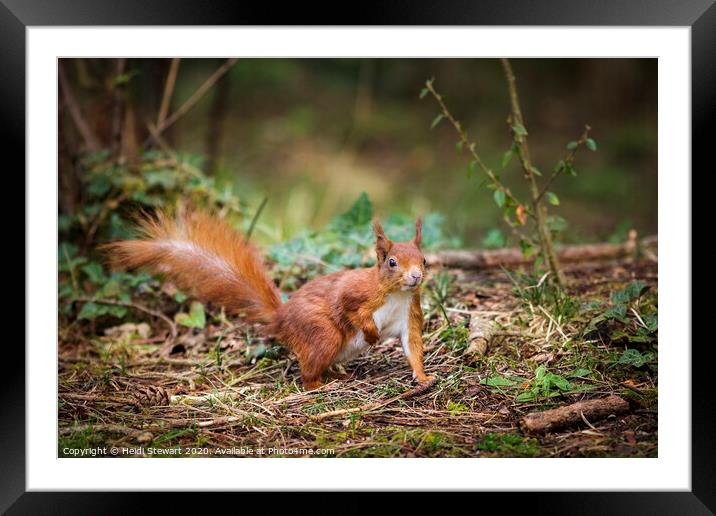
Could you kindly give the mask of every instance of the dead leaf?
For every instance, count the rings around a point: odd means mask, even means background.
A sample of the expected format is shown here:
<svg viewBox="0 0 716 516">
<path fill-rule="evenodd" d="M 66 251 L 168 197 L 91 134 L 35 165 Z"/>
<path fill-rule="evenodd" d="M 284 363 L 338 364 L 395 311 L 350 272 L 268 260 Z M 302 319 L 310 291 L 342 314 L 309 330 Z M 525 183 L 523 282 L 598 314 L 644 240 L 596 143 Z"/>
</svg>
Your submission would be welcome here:
<svg viewBox="0 0 716 516">
<path fill-rule="evenodd" d="M 136 437 L 136 441 L 141 444 L 149 444 L 153 439 L 153 434 L 149 432 L 143 432 Z"/>
<path fill-rule="evenodd" d="M 521 225 L 525 225 L 526 223 L 526 219 L 525 206 L 521 204 L 517 206 L 516 210 L 516 214 L 517 218 Z"/>
<path fill-rule="evenodd" d="M 536 354 L 529 358 L 537 363 L 542 363 L 547 364 L 553 360 L 554 360 L 554 353 L 548 352 L 542 352 Z"/>
<path fill-rule="evenodd" d="M 109 337 L 117 338 L 121 338 L 137 336 L 143 339 L 147 339 L 151 334 L 151 327 L 146 323 L 141 323 L 137 324 L 131 323 L 127 323 L 104 330 L 104 334 Z"/>
</svg>

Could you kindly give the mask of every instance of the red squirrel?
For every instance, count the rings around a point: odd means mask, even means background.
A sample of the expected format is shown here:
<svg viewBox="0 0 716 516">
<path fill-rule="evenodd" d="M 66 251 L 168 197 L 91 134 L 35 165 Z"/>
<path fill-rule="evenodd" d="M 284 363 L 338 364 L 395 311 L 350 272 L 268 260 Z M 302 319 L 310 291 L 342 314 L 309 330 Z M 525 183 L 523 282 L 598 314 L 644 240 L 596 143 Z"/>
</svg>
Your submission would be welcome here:
<svg viewBox="0 0 716 516">
<path fill-rule="evenodd" d="M 247 320 L 261 325 L 265 334 L 275 338 L 296 354 L 305 390 L 312 390 L 322 386 L 322 375 L 331 365 L 347 362 L 381 339 L 398 337 L 415 379 L 422 384 L 434 380 L 424 372 L 422 331 L 423 317 L 420 300 L 420 288 L 425 275 L 426 261 L 421 250 L 422 221 L 417 219 L 414 238 L 406 242 L 394 242 L 389 239 L 378 221 L 373 222 L 377 263 L 371 267 L 341 271 L 313 279 L 305 284 L 282 303 L 279 290 L 267 275 L 259 252 L 225 220 L 200 212 L 192 212 L 174 219 L 163 213 L 139 219 L 140 239 L 111 242 L 104 246 L 113 265 L 125 268 L 146 268 L 171 280 L 180 288 L 192 292 L 201 300 L 210 301 Z"/>
</svg>

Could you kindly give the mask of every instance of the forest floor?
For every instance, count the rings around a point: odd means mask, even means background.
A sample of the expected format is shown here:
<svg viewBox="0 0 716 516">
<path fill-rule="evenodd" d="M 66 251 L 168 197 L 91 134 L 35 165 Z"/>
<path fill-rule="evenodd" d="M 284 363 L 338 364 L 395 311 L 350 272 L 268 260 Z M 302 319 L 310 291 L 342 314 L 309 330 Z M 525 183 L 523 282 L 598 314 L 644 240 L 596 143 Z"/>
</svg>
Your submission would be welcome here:
<svg viewBox="0 0 716 516">
<path fill-rule="evenodd" d="M 312 393 L 302 391 L 297 363 L 285 349 L 257 335 L 254 328 L 226 318 L 211 307 L 205 328 L 180 328 L 169 349 L 165 344 L 171 319 L 137 311 L 137 321 L 99 332 L 76 323 L 61 332 L 58 362 L 58 457 L 76 456 L 85 447 L 116 447 L 120 456 L 186 455 L 191 456 L 458 457 L 657 457 L 657 301 L 658 277 L 656 261 L 644 259 L 581 263 L 565 266 L 570 288 L 561 296 L 530 276 L 501 270 L 476 271 L 452 270 L 435 273 L 425 287 L 423 298 L 426 320 L 424 331 L 426 371 L 439 379 L 433 387 L 409 397 L 399 397 L 415 386 L 398 341 L 390 340 L 375 346 L 368 354 L 346 365 L 347 379 L 334 380 Z M 592 421 L 585 419 L 556 433 L 527 434 L 519 424 L 526 414 L 612 394 L 629 402 L 628 413 Z M 494 332 L 484 353 L 473 345 L 470 318 L 487 322 Z"/>
</svg>

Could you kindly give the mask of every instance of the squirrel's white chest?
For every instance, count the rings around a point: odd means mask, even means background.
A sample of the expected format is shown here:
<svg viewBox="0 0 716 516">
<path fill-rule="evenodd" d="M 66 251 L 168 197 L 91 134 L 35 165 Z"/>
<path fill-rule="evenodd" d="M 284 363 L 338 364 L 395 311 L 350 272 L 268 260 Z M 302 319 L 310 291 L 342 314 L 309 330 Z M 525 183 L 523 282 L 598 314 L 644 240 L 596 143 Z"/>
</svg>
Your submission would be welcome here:
<svg viewBox="0 0 716 516">
<path fill-rule="evenodd" d="M 397 292 L 388 295 L 384 304 L 377 310 L 373 314 L 373 319 L 379 332 L 381 338 L 399 337 L 408 332 L 408 322 L 410 306 L 412 301 L 412 294 L 409 292 Z"/>
<path fill-rule="evenodd" d="M 407 341 L 409 314 L 412 297 L 411 292 L 397 292 L 388 295 L 384 304 L 373 313 L 373 319 L 381 339 L 400 337 L 402 341 Z M 336 358 L 336 362 L 346 362 L 363 353 L 369 347 L 364 337 L 363 331 L 358 331 L 344 346 Z"/>
</svg>

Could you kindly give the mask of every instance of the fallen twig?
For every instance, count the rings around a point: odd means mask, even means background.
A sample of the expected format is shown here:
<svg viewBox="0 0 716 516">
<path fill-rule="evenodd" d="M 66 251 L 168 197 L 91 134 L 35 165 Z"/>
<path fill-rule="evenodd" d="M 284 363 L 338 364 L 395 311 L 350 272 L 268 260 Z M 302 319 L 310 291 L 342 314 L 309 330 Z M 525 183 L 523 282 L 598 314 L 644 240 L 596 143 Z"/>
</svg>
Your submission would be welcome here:
<svg viewBox="0 0 716 516">
<path fill-rule="evenodd" d="M 339 416 L 357 412 L 361 412 L 378 409 L 393 403 L 398 400 L 405 399 L 424 393 L 434 385 L 438 380 L 434 379 L 430 382 L 420 384 L 414 388 L 404 392 L 385 401 L 379 402 L 373 402 L 349 409 L 341 409 L 310 416 L 312 420 L 321 421 L 327 418 L 335 416 Z"/>
<path fill-rule="evenodd" d="M 629 404 L 623 399 L 614 394 L 604 398 L 582 401 L 569 405 L 541 412 L 530 413 L 522 419 L 520 423 L 523 430 L 530 433 L 544 433 L 556 431 L 575 424 L 585 421 L 587 417 L 593 421 L 613 415 L 621 414 L 629 411 Z M 595 428 L 590 423 L 589 427 Z"/>
</svg>

